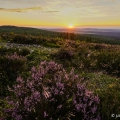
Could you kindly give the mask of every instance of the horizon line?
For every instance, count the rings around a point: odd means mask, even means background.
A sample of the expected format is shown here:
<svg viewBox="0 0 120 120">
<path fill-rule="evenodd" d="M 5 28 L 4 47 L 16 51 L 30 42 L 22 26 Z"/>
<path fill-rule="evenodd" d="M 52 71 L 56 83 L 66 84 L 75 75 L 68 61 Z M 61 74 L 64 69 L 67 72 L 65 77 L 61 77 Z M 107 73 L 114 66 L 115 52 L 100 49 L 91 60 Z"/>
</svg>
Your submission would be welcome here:
<svg viewBox="0 0 120 120">
<path fill-rule="evenodd" d="M 99 28 L 104 29 L 120 29 L 120 25 L 116 26 L 118 25 L 83 25 L 79 26 L 76 26 L 71 29 L 84 28 L 94 28 L 101 29 Z M 41 29 L 39 28 L 44 29 L 51 29 L 60 28 L 58 29 L 62 28 L 60 29 L 65 28 L 67 29 L 69 27 L 65 26 L 67 27 L 63 26 L 64 27 L 60 26 L 39 26 L 25 25 L 0 25 L 1 26 L 10 26 L 21 27 L 25 27 L 36 28 Z"/>
</svg>

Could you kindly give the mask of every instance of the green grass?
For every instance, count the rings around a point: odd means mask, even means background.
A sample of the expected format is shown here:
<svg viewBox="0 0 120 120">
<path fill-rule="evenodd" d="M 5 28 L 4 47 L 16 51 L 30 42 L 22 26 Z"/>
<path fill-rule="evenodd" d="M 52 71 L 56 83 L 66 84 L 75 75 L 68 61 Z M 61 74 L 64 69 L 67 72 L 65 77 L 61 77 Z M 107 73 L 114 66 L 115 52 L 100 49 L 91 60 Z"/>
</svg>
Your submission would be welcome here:
<svg viewBox="0 0 120 120">
<path fill-rule="evenodd" d="M 87 73 L 85 74 L 84 72 L 83 76 L 85 77 L 85 82 L 88 88 L 93 91 L 105 90 L 110 87 L 114 87 L 116 84 L 120 84 L 120 79 L 118 78 L 112 77 L 108 75 L 105 75 L 107 74 L 100 72 L 95 73 L 97 72 L 93 73 Z"/>
<path fill-rule="evenodd" d="M 85 77 L 84 82 L 85 82 L 88 89 L 92 91 L 97 95 L 99 96 L 100 100 L 100 106 L 99 106 L 102 119 L 103 120 L 111 120 L 115 119 L 110 116 L 113 114 L 119 114 L 120 109 L 119 105 L 120 107 L 120 79 L 118 78 L 112 77 L 108 75 L 103 74 L 102 72 L 97 72 L 99 73 L 87 73 L 85 74 L 84 72 L 83 76 Z M 117 120 L 120 118 L 116 118 Z"/>
</svg>

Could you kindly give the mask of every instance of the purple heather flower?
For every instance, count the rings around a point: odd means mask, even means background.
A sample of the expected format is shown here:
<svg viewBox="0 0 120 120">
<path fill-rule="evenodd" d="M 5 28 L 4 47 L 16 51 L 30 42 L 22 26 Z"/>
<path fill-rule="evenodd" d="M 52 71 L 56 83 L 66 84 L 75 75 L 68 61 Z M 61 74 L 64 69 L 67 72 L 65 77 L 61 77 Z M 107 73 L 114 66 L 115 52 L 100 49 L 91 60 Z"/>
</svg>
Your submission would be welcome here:
<svg viewBox="0 0 120 120">
<path fill-rule="evenodd" d="M 54 94 L 57 95 L 58 95 L 58 91 L 59 93 L 58 89 L 55 88 L 54 90 Z"/>
<path fill-rule="evenodd" d="M 56 108 L 61 109 L 62 107 L 62 105 L 60 105 Z"/>
<path fill-rule="evenodd" d="M 79 104 L 78 104 L 75 106 L 77 111 L 79 112 L 82 106 Z"/>
<path fill-rule="evenodd" d="M 94 114 L 96 112 L 97 108 L 96 106 L 95 106 L 91 108 L 91 112 Z"/>
<path fill-rule="evenodd" d="M 44 112 L 44 117 L 45 119 L 48 115 L 45 110 Z"/>
<path fill-rule="evenodd" d="M 56 83 L 56 84 L 58 88 L 64 90 L 64 84 L 59 82 Z"/>
<path fill-rule="evenodd" d="M 65 93 L 62 91 L 60 91 L 60 95 L 63 95 Z"/>
</svg>

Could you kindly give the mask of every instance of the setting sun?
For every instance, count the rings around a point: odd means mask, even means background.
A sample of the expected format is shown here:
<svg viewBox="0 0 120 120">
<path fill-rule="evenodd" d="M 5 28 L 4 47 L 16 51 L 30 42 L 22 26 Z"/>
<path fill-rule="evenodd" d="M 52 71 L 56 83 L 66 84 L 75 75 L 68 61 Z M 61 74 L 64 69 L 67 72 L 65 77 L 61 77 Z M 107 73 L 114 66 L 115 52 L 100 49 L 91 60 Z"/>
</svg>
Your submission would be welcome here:
<svg viewBox="0 0 120 120">
<path fill-rule="evenodd" d="M 67 27 L 69 28 L 73 28 L 75 27 L 71 24 Z"/>
</svg>

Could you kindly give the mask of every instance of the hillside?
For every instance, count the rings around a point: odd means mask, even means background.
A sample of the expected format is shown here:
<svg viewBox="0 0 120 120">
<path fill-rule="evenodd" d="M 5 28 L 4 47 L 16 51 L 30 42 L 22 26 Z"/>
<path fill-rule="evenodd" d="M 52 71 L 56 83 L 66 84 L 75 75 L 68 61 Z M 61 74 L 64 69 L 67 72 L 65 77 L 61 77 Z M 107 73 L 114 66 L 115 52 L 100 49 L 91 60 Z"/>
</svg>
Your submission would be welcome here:
<svg viewBox="0 0 120 120">
<path fill-rule="evenodd" d="M 11 26 L 0 26 L 0 32 L 5 33 L 12 32 L 18 34 L 16 33 L 21 34 L 25 34 L 38 35 L 44 35 L 45 34 L 49 36 L 49 35 L 53 36 L 52 35 L 56 34 L 56 32 L 49 31 L 35 28 L 25 27 Z"/>
<path fill-rule="evenodd" d="M 81 100 L 83 105 L 87 106 L 85 110 L 90 112 L 94 117 L 100 113 L 101 120 L 114 120 L 111 116 L 112 113 L 118 114 L 120 110 L 119 105 L 120 107 L 120 53 L 120 46 L 100 43 L 94 43 L 93 40 L 100 40 L 94 36 L 89 37 L 86 35 L 82 35 L 81 39 L 75 39 L 74 36 L 71 36 L 72 39 L 64 38 L 68 36 L 57 37 L 56 35 L 68 35 L 55 32 L 57 33 L 37 29 L 31 28 L 27 28 L 11 26 L 2 26 L 0 29 L 0 105 L 0 118 L 7 117 L 8 120 L 11 120 L 11 116 L 8 112 L 4 113 L 3 109 L 7 109 L 11 112 L 11 107 L 14 108 L 8 103 L 16 103 L 15 106 L 19 101 L 20 105 L 18 111 L 21 110 L 26 111 L 26 107 L 24 103 L 26 99 L 31 100 L 32 97 L 33 99 L 29 102 L 30 108 L 33 104 L 35 110 L 31 111 L 27 111 L 26 114 L 30 113 L 29 114 L 29 119 L 37 115 L 41 118 L 44 119 L 43 113 L 45 108 L 50 113 L 52 117 L 56 120 L 57 116 L 61 115 L 60 118 L 66 117 L 66 111 L 67 113 L 67 118 L 64 119 L 78 120 L 81 117 L 78 110 L 77 113 L 74 108 L 73 110 L 75 98 L 79 97 L 79 94 L 83 96 L 79 99 Z M 4 98 L 7 96 L 11 98 L 14 102 L 8 101 Z M 93 114 L 91 108 L 96 109 Z M 11 93 L 11 88 L 13 89 L 13 93 Z M 73 109 L 72 113 L 68 112 Z M 38 97 L 40 93 L 42 97 Z M 43 107 L 44 109 L 40 109 L 42 105 Z M 84 110 L 84 106 L 80 109 Z M 56 111 L 59 107 L 60 111 Z M 48 32 L 49 36 L 46 36 Z M 52 108 L 52 111 L 48 108 Z M 80 113 L 83 115 L 83 112 Z M 39 35 L 42 33 L 43 35 Z M 88 39 L 84 39 L 88 37 Z M 62 107 L 60 106 L 62 103 Z M 40 114 L 39 109 L 41 112 Z"/>
<path fill-rule="evenodd" d="M 94 29 L 77 29 L 73 30 L 59 29 L 49 29 L 45 30 L 33 28 L 25 27 L 9 26 L 0 26 L 0 33 L 2 37 L 3 35 L 10 39 L 11 33 L 13 37 L 18 34 L 19 35 L 24 35 L 28 36 L 30 35 L 34 37 L 44 37 L 46 40 L 46 38 L 50 39 L 54 38 L 54 39 L 58 38 L 56 39 L 68 39 L 84 41 L 89 42 L 100 43 L 113 44 L 117 45 L 120 44 L 120 31 L 118 30 L 108 30 L 106 31 L 102 29 L 101 30 L 97 29 L 98 30 Z"/>
</svg>

